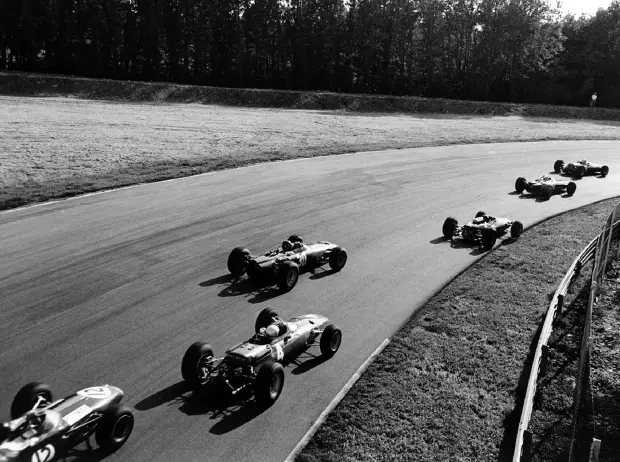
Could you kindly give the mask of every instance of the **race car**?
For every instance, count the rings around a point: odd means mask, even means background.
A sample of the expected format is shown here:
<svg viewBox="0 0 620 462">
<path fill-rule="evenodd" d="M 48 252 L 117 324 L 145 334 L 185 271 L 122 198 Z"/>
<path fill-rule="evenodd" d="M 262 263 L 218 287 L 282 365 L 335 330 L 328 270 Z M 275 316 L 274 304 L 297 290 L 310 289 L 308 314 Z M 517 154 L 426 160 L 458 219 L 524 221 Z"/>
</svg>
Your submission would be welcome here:
<svg viewBox="0 0 620 462">
<path fill-rule="evenodd" d="M 495 244 L 498 237 L 504 236 L 510 227 L 510 234 L 513 239 L 517 239 L 523 233 L 523 224 L 519 221 L 513 221 L 507 218 L 495 217 L 487 214 L 483 211 L 479 211 L 474 219 L 461 227 L 458 226 L 458 221 L 452 217 L 448 217 L 445 221 L 442 229 L 444 237 L 449 240 L 458 237 L 476 244 L 484 250 L 491 250 Z"/>
<path fill-rule="evenodd" d="M 590 162 L 584 159 L 576 162 L 571 162 L 565 165 L 563 160 L 557 160 L 554 164 L 554 169 L 555 173 L 560 173 L 572 176 L 576 178 L 581 178 L 585 175 L 594 175 L 599 174 L 604 178 L 609 172 L 609 168 L 607 165 L 603 165 Z"/>
<path fill-rule="evenodd" d="M 576 183 L 569 181 L 558 180 L 546 174 L 535 180 L 528 182 L 525 178 L 521 177 L 518 178 L 515 183 L 515 189 L 519 194 L 523 194 L 524 191 L 545 199 L 549 199 L 554 194 L 560 194 L 565 192 L 571 197 L 575 192 L 577 187 Z"/>
<path fill-rule="evenodd" d="M 246 272 L 251 279 L 275 279 L 278 286 L 284 292 L 291 291 L 298 281 L 300 271 L 310 271 L 326 263 L 335 271 L 339 271 L 345 266 L 347 259 L 347 253 L 345 249 L 327 241 L 320 241 L 316 243 L 305 245 L 301 237 L 292 235 L 276 249 L 257 256 L 252 256 L 248 248 L 238 247 L 233 249 L 229 255 L 227 264 L 229 272 L 236 278 L 240 278 Z"/>
<path fill-rule="evenodd" d="M 275 311 L 270 308 L 264 308 L 259 314 L 255 323 L 255 334 L 248 340 L 228 349 L 223 357 L 216 358 L 210 345 L 203 342 L 196 342 L 188 348 L 182 360 L 181 370 L 183 379 L 195 388 L 203 387 L 209 385 L 233 396 L 245 390 L 253 393 L 256 401 L 259 405 L 268 406 L 274 403 L 280 395 L 284 384 L 284 372 L 283 365 L 293 361 L 310 348 L 318 345 L 324 358 L 331 358 L 339 349 L 342 339 L 341 329 L 328 321 L 326 317 L 314 314 L 308 314 L 295 317 L 286 322 L 281 319 Z"/>
<path fill-rule="evenodd" d="M 42 462 L 48 462 L 65 458 L 70 450 L 78 444 L 86 441 L 90 448 L 90 436 L 94 434 L 97 443 L 104 452 L 114 452 L 125 443 L 133 430 L 134 416 L 131 409 L 120 404 L 124 394 L 121 389 L 108 385 L 85 388 L 63 399 L 54 401 L 49 386 L 33 381 L 21 388 L 14 398 L 11 408 L 11 422 L 0 424 L 0 462 L 20 460 Z"/>
</svg>

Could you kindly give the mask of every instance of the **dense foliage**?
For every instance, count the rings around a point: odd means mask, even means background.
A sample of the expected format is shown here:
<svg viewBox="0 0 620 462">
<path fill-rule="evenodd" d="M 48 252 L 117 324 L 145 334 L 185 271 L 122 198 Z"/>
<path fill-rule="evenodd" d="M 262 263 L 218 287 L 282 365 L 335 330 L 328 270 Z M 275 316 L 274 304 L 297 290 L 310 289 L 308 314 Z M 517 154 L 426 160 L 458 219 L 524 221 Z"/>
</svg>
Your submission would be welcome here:
<svg viewBox="0 0 620 462">
<path fill-rule="evenodd" d="M 423 96 L 502 101 L 587 105 L 593 91 L 598 93 L 597 106 L 620 107 L 620 0 L 590 17 L 560 17 L 559 10 L 542 0 L 0 0 L 0 69 L 43 72 L 118 79 L 151 80 L 219 86 L 292 89 Z"/>
</svg>

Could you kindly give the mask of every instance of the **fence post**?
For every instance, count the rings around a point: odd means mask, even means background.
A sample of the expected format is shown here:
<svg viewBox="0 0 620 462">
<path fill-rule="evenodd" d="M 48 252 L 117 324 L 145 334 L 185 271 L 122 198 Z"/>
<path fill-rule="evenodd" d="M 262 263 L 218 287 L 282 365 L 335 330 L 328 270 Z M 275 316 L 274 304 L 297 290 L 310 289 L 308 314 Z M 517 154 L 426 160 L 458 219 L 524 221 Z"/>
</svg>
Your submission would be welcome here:
<svg viewBox="0 0 620 462">
<path fill-rule="evenodd" d="M 520 462 L 532 462 L 532 431 L 526 430 L 523 434 L 522 454 L 521 455 Z"/>
<path fill-rule="evenodd" d="M 591 444 L 590 451 L 589 462 L 598 462 L 599 460 L 599 456 L 601 444 L 601 440 L 594 438 Z"/>
<path fill-rule="evenodd" d="M 549 348 L 547 345 L 543 345 L 541 349 L 541 357 L 539 369 L 541 377 L 545 377 L 546 376 L 548 368 L 548 364 Z"/>
</svg>

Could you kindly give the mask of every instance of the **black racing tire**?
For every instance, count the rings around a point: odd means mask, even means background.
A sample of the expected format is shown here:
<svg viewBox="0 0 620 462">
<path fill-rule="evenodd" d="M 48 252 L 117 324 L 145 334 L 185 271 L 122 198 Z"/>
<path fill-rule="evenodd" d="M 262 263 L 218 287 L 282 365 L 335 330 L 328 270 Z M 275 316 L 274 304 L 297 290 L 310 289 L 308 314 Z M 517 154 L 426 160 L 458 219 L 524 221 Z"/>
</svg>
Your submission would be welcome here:
<svg viewBox="0 0 620 462">
<path fill-rule="evenodd" d="M 204 342 L 194 342 L 187 350 L 182 360 L 181 371 L 183 379 L 194 386 L 200 383 L 201 378 L 200 376 L 199 369 L 200 365 L 204 358 L 213 357 L 214 355 L 212 347 L 208 344 Z"/>
<path fill-rule="evenodd" d="M 291 242 L 292 243 L 298 242 L 303 243 L 303 238 L 302 238 L 298 235 L 290 235 L 287 240 Z"/>
<path fill-rule="evenodd" d="M 28 411 L 32 410 L 40 397 L 44 398 L 47 403 L 51 403 L 53 399 L 53 395 L 49 386 L 39 382 L 31 382 L 21 388 L 15 396 L 11 405 L 10 414 L 12 419 L 17 419 Z"/>
<path fill-rule="evenodd" d="M 554 188 L 552 185 L 544 184 L 541 189 L 540 196 L 541 197 L 545 200 L 549 200 L 553 194 L 554 190 Z"/>
<path fill-rule="evenodd" d="M 564 166 L 564 164 L 563 160 L 556 160 L 556 161 L 554 164 L 554 172 L 560 174 Z"/>
<path fill-rule="evenodd" d="M 582 179 L 586 172 L 586 168 L 583 166 L 578 166 L 575 170 L 574 178 Z"/>
<path fill-rule="evenodd" d="M 574 194 L 576 191 L 577 186 L 576 183 L 572 182 L 569 182 L 567 186 L 567 187 L 566 191 L 569 196 L 575 195 Z"/>
<path fill-rule="evenodd" d="M 269 360 L 259 367 L 253 386 L 256 402 L 262 406 L 270 406 L 278 399 L 282 391 L 284 383 L 284 370 L 282 364 Z"/>
<path fill-rule="evenodd" d="M 482 235 L 482 246 L 483 250 L 488 251 L 489 251 L 493 248 L 495 244 L 497 239 L 497 235 L 493 232 L 483 232 Z"/>
<path fill-rule="evenodd" d="M 486 214 L 487 213 L 482 210 L 481 210 L 476 213 L 475 218 L 477 218 L 482 217 L 486 215 Z"/>
<path fill-rule="evenodd" d="M 322 355 L 328 358 L 333 357 L 340 347 L 342 339 L 342 333 L 340 328 L 333 324 L 328 324 L 325 328 L 320 338 L 320 348 Z"/>
<path fill-rule="evenodd" d="M 278 270 L 277 277 L 277 284 L 281 291 L 287 292 L 293 289 L 297 283 L 299 278 L 299 266 L 295 262 L 289 261 L 283 262 Z"/>
<path fill-rule="evenodd" d="M 458 222 L 455 218 L 451 217 L 448 217 L 444 222 L 442 229 L 443 236 L 447 239 L 451 239 L 454 235 L 457 227 L 458 227 Z"/>
<path fill-rule="evenodd" d="M 336 247 L 332 251 L 329 257 L 329 265 L 332 270 L 336 272 L 340 271 L 346 264 L 348 258 L 348 254 L 344 248 Z"/>
<path fill-rule="evenodd" d="M 107 453 L 114 452 L 124 445 L 131 434 L 134 427 L 134 415 L 132 409 L 125 405 L 114 404 L 107 409 L 103 414 L 95 432 L 95 438 L 97 443 L 102 450 Z"/>
<path fill-rule="evenodd" d="M 262 310 L 257 317 L 255 324 L 255 332 L 258 333 L 261 328 L 265 328 L 273 322 L 273 318 L 279 315 L 271 308 L 267 307 Z"/>
<path fill-rule="evenodd" d="M 251 257 L 250 251 L 248 249 L 241 247 L 237 247 L 232 250 L 228 257 L 227 266 L 229 271 L 233 277 L 238 278 L 242 276 L 246 272 L 248 265 L 248 258 Z"/>
<path fill-rule="evenodd" d="M 515 183 L 515 190 L 520 194 L 522 194 L 526 187 L 527 181 L 524 177 L 518 177 Z"/>
<path fill-rule="evenodd" d="M 524 228 L 523 224 L 519 221 L 514 221 L 512 224 L 510 231 L 511 237 L 514 239 L 518 239 L 522 233 Z"/>
<path fill-rule="evenodd" d="M 609 167 L 605 165 L 606 166 L 602 166 L 601 171 L 601 175 L 602 177 L 606 177 L 608 175 L 609 171 Z"/>
</svg>

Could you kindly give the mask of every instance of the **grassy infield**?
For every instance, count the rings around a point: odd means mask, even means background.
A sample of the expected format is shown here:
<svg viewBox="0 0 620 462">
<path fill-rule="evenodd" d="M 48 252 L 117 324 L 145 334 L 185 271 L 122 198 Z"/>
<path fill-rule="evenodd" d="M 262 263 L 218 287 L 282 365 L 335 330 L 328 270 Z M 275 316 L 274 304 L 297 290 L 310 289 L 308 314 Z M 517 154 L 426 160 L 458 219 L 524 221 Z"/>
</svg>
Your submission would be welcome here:
<svg viewBox="0 0 620 462">
<path fill-rule="evenodd" d="M 295 108 L 313 104 L 337 110 L 335 99 L 346 100 L 347 111 L 309 112 L 266 109 L 235 109 L 212 105 L 208 111 L 192 105 L 139 107 L 67 100 L 4 100 L 0 110 L 6 112 L 0 120 L 3 150 L 0 166 L 0 209 L 105 188 L 278 159 L 355 151 L 441 144 L 544 139 L 620 139 L 616 124 L 514 117 L 414 116 L 377 114 L 349 118 L 351 111 L 377 110 L 415 112 L 427 109 L 438 112 L 519 114 L 524 107 L 491 103 L 444 102 L 372 98 L 272 92 L 196 90 L 175 86 L 5 75 L 0 74 L 0 94 L 41 95 L 70 95 L 127 100 L 247 104 Z M 599 229 L 617 199 L 598 203 L 550 220 L 526 231 L 517 242 L 506 242 L 453 281 L 416 313 L 330 416 L 299 457 L 300 461 L 347 460 L 493 461 L 510 459 L 531 355 L 548 302 L 567 267 Z M 534 434 L 534 461 L 566 460 L 574 370 L 576 369 L 586 270 L 572 287 L 574 302 L 556 327 L 551 340 L 550 374 L 539 386 L 541 390 L 531 424 Z M 602 460 L 619 460 L 611 441 L 620 441 L 620 429 L 612 418 L 619 408 L 600 404 L 619 401 L 618 343 L 619 311 L 605 308 L 620 301 L 616 292 L 608 291 L 595 315 L 595 352 L 593 377 L 599 433 L 604 430 Z M 529 107 L 525 112 L 551 116 L 588 117 L 582 109 Z M 620 112 L 595 112 L 593 118 L 618 120 Z M 208 137 L 199 137 L 206 130 L 214 131 Z M 610 274 L 617 279 L 618 265 Z"/>
</svg>

